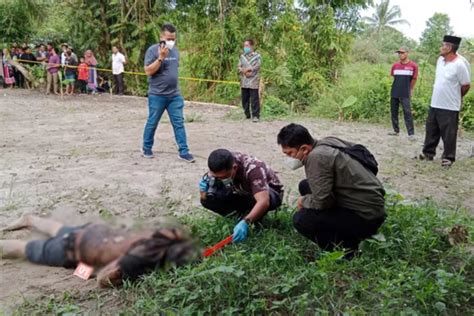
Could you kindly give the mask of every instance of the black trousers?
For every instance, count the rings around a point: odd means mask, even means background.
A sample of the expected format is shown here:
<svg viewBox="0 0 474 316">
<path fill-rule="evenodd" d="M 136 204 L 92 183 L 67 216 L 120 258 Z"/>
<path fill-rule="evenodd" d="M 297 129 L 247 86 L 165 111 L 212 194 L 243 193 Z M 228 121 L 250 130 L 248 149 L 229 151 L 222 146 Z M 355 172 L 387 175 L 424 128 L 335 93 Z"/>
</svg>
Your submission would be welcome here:
<svg viewBox="0 0 474 316">
<path fill-rule="evenodd" d="M 247 119 L 251 117 L 250 112 L 250 105 L 251 103 L 252 111 L 252 117 L 260 118 L 260 109 L 259 90 L 255 89 L 241 88 L 242 105 Z"/>
<path fill-rule="evenodd" d="M 414 135 L 414 125 L 412 115 L 410 102 L 410 98 L 399 98 L 391 97 L 391 117 L 393 130 L 398 133 L 400 132 L 399 123 L 399 106 L 401 102 L 403 110 L 405 125 L 407 129 L 408 135 Z"/>
<path fill-rule="evenodd" d="M 240 216 L 245 216 L 253 208 L 256 203 L 255 199 L 251 194 L 243 195 L 239 195 L 234 193 L 224 194 L 226 195 L 221 194 L 211 197 L 208 196 L 205 200 L 201 199 L 201 203 L 203 207 L 210 210 L 223 216 L 227 216 L 233 212 L 235 212 Z M 267 211 L 271 211 L 277 209 L 282 203 L 281 194 L 271 188 L 269 189 L 270 201 L 270 205 Z"/>
<path fill-rule="evenodd" d="M 423 154 L 428 157 L 434 157 L 436 154 L 436 147 L 438 146 L 440 138 L 443 140 L 444 147 L 444 151 L 442 155 L 442 159 L 447 159 L 453 162 L 455 161 L 457 140 L 458 125 L 459 119 L 459 112 L 435 108 L 430 107 L 426 124 L 426 132 L 423 150 Z"/>
<path fill-rule="evenodd" d="M 117 75 L 113 75 L 115 84 L 113 93 L 116 94 L 123 95 L 124 91 L 124 84 L 123 77 L 123 73 Z"/>
<path fill-rule="evenodd" d="M 82 93 L 87 93 L 87 81 L 85 80 L 78 80 L 77 82 L 78 88 L 81 94 Z"/>
<path fill-rule="evenodd" d="M 354 210 L 336 206 L 335 208 L 321 210 L 304 208 L 296 212 L 293 217 L 293 224 L 297 231 L 304 236 L 317 244 L 321 248 L 329 251 L 333 250 L 335 246 L 341 246 L 347 249 L 357 250 L 360 242 L 375 234 L 384 221 L 385 217 L 369 220 L 359 216 Z M 307 180 L 302 180 L 299 185 L 299 190 L 301 195 L 312 194 Z"/>
</svg>

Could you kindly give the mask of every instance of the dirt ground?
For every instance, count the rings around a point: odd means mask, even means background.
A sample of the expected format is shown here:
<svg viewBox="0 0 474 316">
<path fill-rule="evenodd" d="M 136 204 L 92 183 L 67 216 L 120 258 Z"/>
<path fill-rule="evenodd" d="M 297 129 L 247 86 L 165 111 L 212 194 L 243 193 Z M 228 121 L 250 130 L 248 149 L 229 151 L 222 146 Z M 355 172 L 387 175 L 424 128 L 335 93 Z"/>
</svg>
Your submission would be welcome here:
<svg viewBox="0 0 474 316">
<path fill-rule="evenodd" d="M 192 212 L 201 213 L 206 211 L 199 208 L 197 184 L 201 175 L 206 171 L 206 158 L 212 150 L 221 147 L 250 153 L 264 160 L 277 171 L 286 187 L 287 202 L 293 203 L 298 180 L 303 177 L 303 170 L 291 171 L 284 166 L 284 160 L 276 141 L 278 130 L 291 121 L 263 121 L 258 124 L 230 118 L 229 112 L 237 110 L 226 106 L 189 102 L 185 111 L 189 147 L 196 158 L 196 163 L 190 164 L 177 159 L 177 152 L 171 127 L 166 117 L 160 126 L 155 137 L 155 159 L 143 159 L 140 154 L 143 128 L 147 116 L 146 99 L 135 97 L 112 97 L 108 95 L 61 97 L 49 96 L 23 90 L 0 90 L 0 227 L 26 212 L 63 220 L 71 224 L 83 223 L 95 218 L 111 219 L 126 223 L 138 218 L 152 219 L 160 215 L 176 215 Z M 454 210 L 463 207 L 474 213 L 474 158 L 469 158 L 474 141 L 466 135 L 458 140 L 458 162 L 449 170 L 441 169 L 439 159 L 431 163 L 417 161 L 412 158 L 420 151 L 424 131 L 418 127 L 418 140 L 412 143 L 403 136 L 395 137 L 387 136 L 388 126 L 340 122 L 317 119 L 298 118 L 292 120 L 306 125 L 316 137 L 332 135 L 365 144 L 376 156 L 380 164 L 380 178 L 387 187 L 399 192 L 408 199 L 417 200 L 431 199 Z M 85 282 L 72 276 L 72 271 L 0 259 L 0 309 L 9 310 L 26 298 L 61 293 L 66 290 L 89 291 L 96 286 L 93 280 Z M 25 231 L 0 234 L 1 239 L 29 238 L 31 234 Z"/>
</svg>

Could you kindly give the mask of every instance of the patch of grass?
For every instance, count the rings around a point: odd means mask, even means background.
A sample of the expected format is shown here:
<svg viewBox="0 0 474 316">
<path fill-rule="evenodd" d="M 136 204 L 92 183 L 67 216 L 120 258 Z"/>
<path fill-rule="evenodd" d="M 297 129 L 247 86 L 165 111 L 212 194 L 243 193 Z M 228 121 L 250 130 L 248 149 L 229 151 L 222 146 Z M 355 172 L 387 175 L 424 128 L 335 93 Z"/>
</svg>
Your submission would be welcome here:
<svg viewBox="0 0 474 316">
<path fill-rule="evenodd" d="M 186 123 L 199 122 L 204 122 L 202 114 L 196 112 L 192 112 L 187 115 L 185 115 L 185 121 Z"/>
<path fill-rule="evenodd" d="M 345 314 L 349 315 L 370 314 L 419 314 L 432 315 L 451 314 L 464 315 L 471 314 L 474 309 L 473 293 L 474 289 L 474 258 L 466 246 L 452 246 L 439 231 L 457 224 L 465 225 L 472 236 L 474 228 L 474 222 L 468 215 L 439 208 L 431 203 L 420 205 L 407 205 L 399 195 L 392 195 L 387 202 L 388 218 L 377 235 L 361 244 L 361 254 L 350 261 L 341 260 L 343 252 L 320 252 L 316 246 L 295 232 L 291 223 L 292 210 L 288 208 L 265 218 L 264 228 L 253 228 L 247 241 L 242 244 L 228 246 L 217 254 L 198 263 L 166 272 L 157 272 L 146 277 L 138 284 L 129 284 L 109 294 L 120 296 L 121 306 L 117 306 L 123 313 L 132 315 L 179 314 Z M 198 217 L 185 217 L 181 219 L 205 245 L 211 245 L 229 235 L 235 223 L 235 219 L 204 216 Z M 35 306 L 35 312 L 52 312 L 51 301 Z M 53 303 L 57 311 L 63 303 L 61 297 Z M 21 305 L 19 312 L 32 311 Z M 70 307 L 71 300 L 63 302 Z"/>
</svg>

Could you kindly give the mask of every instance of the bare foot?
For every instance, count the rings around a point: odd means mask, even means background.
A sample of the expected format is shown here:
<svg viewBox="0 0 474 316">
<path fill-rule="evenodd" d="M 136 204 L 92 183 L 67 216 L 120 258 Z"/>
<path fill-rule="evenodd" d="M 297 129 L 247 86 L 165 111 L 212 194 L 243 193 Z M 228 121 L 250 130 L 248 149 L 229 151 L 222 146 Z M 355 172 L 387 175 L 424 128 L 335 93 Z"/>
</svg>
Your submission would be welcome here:
<svg viewBox="0 0 474 316">
<path fill-rule="evenodd" d="M 24 214 L 18 219 L 9 225 L 0 230 L 5 232 L 8 231 L 13 231 L 22 229 L 27 228 L 30 226 L 30 220 L 31 214 Z"/>
</svg>

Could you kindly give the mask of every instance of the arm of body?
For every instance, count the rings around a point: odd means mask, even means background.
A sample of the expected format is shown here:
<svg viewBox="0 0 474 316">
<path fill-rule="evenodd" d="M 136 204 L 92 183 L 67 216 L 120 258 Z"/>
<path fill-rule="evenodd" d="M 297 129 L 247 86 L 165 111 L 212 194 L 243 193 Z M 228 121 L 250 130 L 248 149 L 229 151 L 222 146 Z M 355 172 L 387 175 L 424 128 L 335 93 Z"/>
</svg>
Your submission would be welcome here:
<svg viewBox="0 0 474 316">
<path fill-rule="evenodd" d="M 246 220 L 251 222 L 252 223 L 256 221 L 264 215 L 268 209 L 270 205 L 270 198 L 269 191 L 261 191 L 253 195 L 256 201 L 256 202 L 254 206 L 250 212 L 245 218 Z"/>
<path fill-rule="evenodd" d="M 468 85 L 462 85 L 461 88 L 461 96 L 463 97 L 467 94 L 470 89 L 470 84 L 466 84 Z"/>
<path fill-rule="evenodd" d="M 121 271 L 118 263 L 120 258 L 118 258 L 107 265 L 101 270 L 100 271 L 97 276 L 97 282 L 99 286 L 99 287 L 103 288 L 116 286 L 121 285 L 123 281 L 122 278 L 122 273 Z"/>
</svg>

